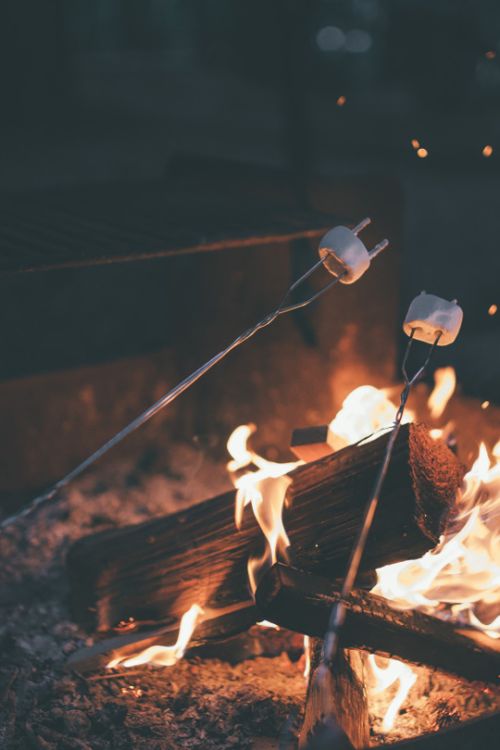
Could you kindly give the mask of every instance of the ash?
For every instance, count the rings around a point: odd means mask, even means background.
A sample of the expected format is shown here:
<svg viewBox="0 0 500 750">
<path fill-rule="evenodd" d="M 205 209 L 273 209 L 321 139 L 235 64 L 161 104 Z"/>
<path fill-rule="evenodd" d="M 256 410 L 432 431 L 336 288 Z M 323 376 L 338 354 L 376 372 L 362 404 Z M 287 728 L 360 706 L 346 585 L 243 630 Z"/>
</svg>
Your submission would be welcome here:
<svg viewBox="0 0 500 750">
<path fill-rule="evenodd" d="M 246 659 L 234 664 L 223 658 L 202 658 L 192 655 L 170 668 L 157 669 L 147 666 L 114 673 L 108 672 L 85 677 L 64 671 L 67 657 L 74 651 L 94 641 L 72 621 L 68 606 L 68 586 L 64 564 L 65 555 L 71 543 L 81 536 L 176 511 L 230 488 L 223 466 L 190 445 L 176 445 L 162 466 L 145 454 L 137 464 L 124 460 L 118 465 L 103 467 L 76 483 L 53 504 L 7 529 L 0 537 L 0 748 L 7 750 L 151 750 L 251 748 L 262 750 L 278 747 L 278 738 L 291 717 L 300 722 L 306 691 L 302 660 L 286 651 L 272 658 Z M 401 710 L 394 733 L 383 738 L 379 731 L 388 699 L 384 696 L 372 700 L 372 731 L 374 744 L 433 730 L 500 707 L 499 692 L 487 686 L 463 683 L 423 671 Z"/>
</svg>

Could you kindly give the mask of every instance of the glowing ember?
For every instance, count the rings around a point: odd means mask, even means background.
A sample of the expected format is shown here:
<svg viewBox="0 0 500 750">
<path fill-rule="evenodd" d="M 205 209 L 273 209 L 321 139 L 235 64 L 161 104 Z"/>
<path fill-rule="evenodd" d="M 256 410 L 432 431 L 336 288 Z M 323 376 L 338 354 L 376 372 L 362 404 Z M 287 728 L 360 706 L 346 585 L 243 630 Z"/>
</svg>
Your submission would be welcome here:
<svg viewBox="0 0 500 750">
<path fill-rule="evenodd" d="M 485 158 L 489 158 L 493 153 L 493 147 L 490 145 L 485 145 L 483 149 L 482 148 L 482 153 Z"/>
<path fill-rule="evenodd" d="M 337 102 L 336 102 L 338 106 L 344 106 L 346 102 L 346 97 L 343 95 L 342 95 L 338 97 Z"/>
<path fill-rule="evenodd" d="M 385 659 L 386 664 L 385 668 L 378 665 L 376 657 L 372 654 L 367 658 L 376 681 L 376 685 L 373 689 L 374 694 L 380 693 L 391 687 L 398 680 L 399 685 L 395 695 L 389 705 L 383 720 L 382 729 L 385 732 L 389 732 L 392 728 L 399 711 L 416 679 L 416 676 L 411 668 L 402 662 L 394 659 Z"/>
<path fill-rule="evenodd" d="M 195 629 L 203 614 L 203 609 L 195 603 L 182 617 L 180 624 L 178 637 L 176 643 L 172 646 L 152 646 L 131 657 L 118 657 L 114 659 L 107 664 L 107 668 L 113 668 L 120 666 L 127 668 L 148 663 L 159 666 L 172 666 L 183 657 Z"/>
<path fill-rule="evenodd" d="M 420 146 L 420 142 L 416 139 L 412 139 L 411 142 L 413 149 L 417 150 Z"/>
<path fill-rule="evenodd" d="M 248 562 L 248 575 L 252 592 L 256 590 L 259 574 L 277 561 L 279 552 L 286 560 L 286 549 L 290 544 L 283 525 L 282 514 L 286 491 L 290 483 L 287 473 L 303 463 L 302 461 L 279 463 L 269 461 L 253 451 L 247 448 L 247 441 L 256 429 L 254 425 L 241 425 L 233 431 L 227 442 L 227 449 L 233 459 L 226 464 L 237 491 L 236 496 L 235 517 L 236 527 L 241 528 L 244 508 L 251 503 L 255 517 L 267 540 L 266 549 L 261 557 L 250 558 Z M 256 466 L 255 470 L 248 469 L 251 465 Z M 247 469 L 243 474 L 242 469 Z"/>
<path fill-rule="evenodd" d="M 494 316 L 497 313 L 498 307 L 496 304 L 492 304 L 488 309 L 488 313 L 490 316 Z"/>
<path fill-rule="evenodd" d="M 481 403 L 481 409 L 485 410 L 490 406 L 490 402 L 487 400 L 486 400 Z"/>
<path fill-rule="evenodd" d="M 428 156 L 428 152 L 427 149 L 423 148 L 418 148 L 416 153 L 419 158 L 425 158 Z"/>
<path fill-rule="evenodd" d="M 449 400 L 455 391 L 456 385 L 456 375 L 453 367 L 444 367 L 436 370 L 434 376 L 435 386 L 428 400 L 428 406 L 432 417 L 435 419 L 439 418 L 443 413 Z"/>
</svg>

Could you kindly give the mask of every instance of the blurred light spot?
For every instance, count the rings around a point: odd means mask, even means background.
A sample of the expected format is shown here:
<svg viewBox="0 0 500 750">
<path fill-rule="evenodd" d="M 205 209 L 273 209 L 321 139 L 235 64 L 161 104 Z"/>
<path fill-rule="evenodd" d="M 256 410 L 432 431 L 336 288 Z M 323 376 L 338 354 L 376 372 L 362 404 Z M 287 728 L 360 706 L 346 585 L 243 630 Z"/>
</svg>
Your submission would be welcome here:
<svg viewBox="0 0 500 750">
<path fill-rule="evenodd" d="M 365 53 L 372 47 L 372 35 L 365 31 L 358 29 L 354 29 L 347 32 L 345 39 L 345 47 L 348 52 L 355 53 Z"/>
<path fill-rule="evenodd" d="M 496 304 L 492 304 L 488 309 L 488 313 L 490 316 L 494 316 L 497 313 L 498 307 Z"/>
<path fill-rule="evenodd" d="M 424 148 L 418 148 L 417 153 L 418 157 L 423 159 L 424 157 L 425 159 L 428 155 L 428 151 Z"/>
<path fill-rule="evenodd" d="M 484 410 L 488 408 L 490 404 L 491 403 L 487 400 L 486 400 L 481 403 L 481 408 Z"/>
<path fill-rule="evenodd" d="M 343 48 L 346 37 L 343 31 L 337 27 L 333 26 L 325 26 L 318 31 L 316 37 L 316 44 L 321 51 L 326 52 L 338 51 Z"/>
<path fill-rule="evenodd" d="M 489 60 L 495 59 L 496 55 L 496 52 L 492 50 L 485 52 L 485 57 Z"/>
<path fill-rule="evenodd" d="M 412 147 L 416 150 L 417 149 L 420 147 L 420 142 L 416 139 L 412 139 L 411 142 Z"/>
<path fill-rule="evenodd" d="M 346 102 L 346 97 L 343 95 L 342 95 L 338 97 L 337 102 L 336 102 L 338 106 L 344 106 Z"/>
<path fill-rule="evenodd" d="M 485 145 L 482 151 L 483 156 L 487 158 L 491 156 L 493 152 L 493 147 L 490 145 Z"/>
</svg>

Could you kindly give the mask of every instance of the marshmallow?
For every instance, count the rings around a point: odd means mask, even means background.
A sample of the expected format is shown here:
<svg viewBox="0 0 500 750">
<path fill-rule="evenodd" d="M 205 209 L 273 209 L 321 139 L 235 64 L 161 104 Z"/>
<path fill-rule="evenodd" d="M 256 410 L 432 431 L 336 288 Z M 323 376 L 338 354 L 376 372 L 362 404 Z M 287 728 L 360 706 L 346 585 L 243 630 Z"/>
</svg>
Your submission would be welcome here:
<svg viewBox="0 0 500 750">
<path fill-rule="evenodd" d="M 403 330 L 409 336 L 413 335 L 414 339 L 427 343 L 433 344 L 440 334 L 438 345 L 443 346 L 453 343 L 457 337 L 460 330 L 463 318 L 463 311 L 456 301 L 448 301 L 435 295 L 422 292 L 411 303 L 403 324 Z"/>
<path fill-rule="evenodd" d="M 372 258 L 389 244 L 386 239 L 369 252 L 363 243 L 358 237 L 358 232 L 370 223 L 371 219 L 364 219 L 359 225 L 352 230 L 344 226 L 338 226 L 328 231 L 321 240 L 319 247 L 319 254 L 327 270 L 334 276 L 338 276 L 340 283 L 351 284 L 358 280 L 368 269 Z"/>
</svg>

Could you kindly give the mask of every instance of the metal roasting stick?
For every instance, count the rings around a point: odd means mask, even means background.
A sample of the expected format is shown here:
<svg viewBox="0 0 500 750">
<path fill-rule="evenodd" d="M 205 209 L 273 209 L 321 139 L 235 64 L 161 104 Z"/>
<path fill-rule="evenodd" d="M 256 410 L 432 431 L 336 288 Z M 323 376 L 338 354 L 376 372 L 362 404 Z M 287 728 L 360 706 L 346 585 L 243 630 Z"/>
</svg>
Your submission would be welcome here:
<svg viewBox="0 0 500 750">
<path fill-rule="evenodd" d="M 34 500 L 19 512 L 8 517 L 0 523 L 0 529 L 4 529 L 19 519 L 26 517 L 52 500 L 60 491 L 108 452 L 177 398 L 232 351 L 262 329 L 270 325 L 279 317 L 303 308 L 318 300 L 322 295 L 348 275 L 357 262 L 350 257 L 342 258 L 343 247 L 341 246 L 337 254 L 344 264 L 332 280 L 303 300 L 295 303 L 290 302 L 291 294 L 302 284 L 321 266 L 326 266 L 329 271 L 333 273 L 326 265 L 324 256 L 290 286 L 277 308 L 252 327 L 246 330 L 225 348 L 188 376 L 116 434 L 81 463 Z M 371 223 L 371 219 L 365 218 L 352 230 L 342 227 L 335 228 L 345 230 L 364 251 L 369 262 L 388 246 L 388 240 L 384 240 L 376 245 L 372 250 L 367 251 L 357 237 L 359 232 Z M 328 248 L 328 252 L 331 254 L 336 251 Z M 334 229 L 325 235 L 325 239 Z"/>
<path fill-rule="evenodd" d="M 321 693 L 329 690 L 331 673 L 339 648 L 341 632 L 345 623 L 347 610 L 345 600 L 352 592 L 377 508 L 383 486 L 389 467 L 395 443 L 399 433 L 404 412 L 412 386 L 420 380 L 426 370 L 436 346 L 452 343 L 458 334 L 463 318 L 463 313 L 456 300 L 449 302 L 438 297 L 422 292 L 410 305 L 403 327 L 409 338 L 401 368 L 405 384 L 400 397 L 400 402 L 382 461 L 370 496 L 365 508 L 360 528 L 352 548 L 341 590 L 341 599 L 333 605 L 323 643 L 320 663 L 313 677 L 313 688 Z M 325 744 L 320 747 L 341 748 L 346 737 L 332 716 L 324 716 L 308 741 L 308 750 L 315 750 L 318 746 L 318 738 L 320 734 Z M 408 373 L 407 365 L 414 338 L 429 344 L 429 350 L 421 367 L 411 377 Z"/>
<path fill-rule="evenodd" d="M 393 451 L 400 429 L 404 412 L 412 386 L 422 377 L 441 336 L 441 332 L 437 334 L 435 341 L 430 345 L 428 354 L 423 364 L 411 378 L 407 373 L 407 363 L 416 331 L 412 330 L 403 360 L 402 369 L 405 385 L 400 397 L 400 403 L 385 451 L 384 457 L 377 476 L 372 492 L 365 508 L 361 526 L 351 552 L 341 590 L 341 599 L 332 608 L 322 650 L 321 663 L 318 669 L 319 680 L 323 677 L 323 672 L 328 671 L 332 665 L 338 651 L 340 632 L 345 621 L 347 609 L 344 601 L 352 591 L 359 571 L 361 560 L 379 501 L 381 491 L 386 477 Z"/>
</svg>

